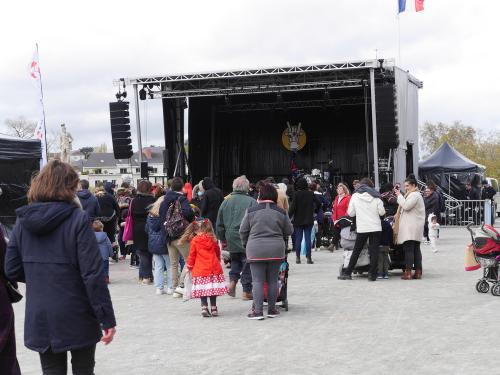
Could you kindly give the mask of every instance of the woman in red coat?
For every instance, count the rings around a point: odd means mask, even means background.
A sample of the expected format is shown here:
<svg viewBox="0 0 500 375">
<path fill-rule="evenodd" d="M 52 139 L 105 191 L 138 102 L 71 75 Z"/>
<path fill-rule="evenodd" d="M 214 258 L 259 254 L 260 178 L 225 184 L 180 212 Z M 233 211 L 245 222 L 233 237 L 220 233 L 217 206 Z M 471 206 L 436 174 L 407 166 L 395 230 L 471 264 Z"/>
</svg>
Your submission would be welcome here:
<svg viewBox="0 0 500 375">
<path fill-rule="evenodd" d="M 337 195 L 334 200 L 333 206 L 333 210 L 332 215 L 334 223 L 333 245 L 334 249 L 339 249 L 340 233 L 340 228 L 336 224 L 338 220 L 344 216 L 347 216 L 347 211 L 349 204 L 351 196 L 348 188 L 345 184 L 339 183 L 337 187 Z"/>
<path fill-rule="evenodd" d="M 228 291 L 225 281 L 224 275 L 221 264 L 221 252 L 214 234 L 210 220 L 206 219 L 202 219 L 194 222 L 189 225 L 184 234 L 179 241 L 179 244 L 190 242 L 190 248 L 186 266 L 192 274 L 192 292 L 191 297 L 196 298 L 201 298 L 202 312 L 202 317 L 218 316 L 216 301 L 217 296 L 225 295 Z M 208 311 L 208 296 L 210 298 L 211 312 Z"/>
</svg>

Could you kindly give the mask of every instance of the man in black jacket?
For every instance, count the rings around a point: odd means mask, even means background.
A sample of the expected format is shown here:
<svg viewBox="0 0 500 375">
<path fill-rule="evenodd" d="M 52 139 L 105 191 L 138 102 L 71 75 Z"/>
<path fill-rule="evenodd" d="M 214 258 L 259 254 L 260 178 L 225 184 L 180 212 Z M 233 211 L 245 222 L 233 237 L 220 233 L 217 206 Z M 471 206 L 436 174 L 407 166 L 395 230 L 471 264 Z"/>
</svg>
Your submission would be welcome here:
<svg viewBox="0 0 500 375">
<path fill-rule="evenodd" d="M 207 218 L 211 221 L 213 227 L 215 228 L 216 226 L 218 211 L 224 199 L 222 191 L 218 188 L 215 185 L 211 179 L 207 177 L 205 177 L 202 182 L 202 185 L 205 191 L 204 196 L 200 205 L 201 215 L 202 217 Z"/>
</svg>

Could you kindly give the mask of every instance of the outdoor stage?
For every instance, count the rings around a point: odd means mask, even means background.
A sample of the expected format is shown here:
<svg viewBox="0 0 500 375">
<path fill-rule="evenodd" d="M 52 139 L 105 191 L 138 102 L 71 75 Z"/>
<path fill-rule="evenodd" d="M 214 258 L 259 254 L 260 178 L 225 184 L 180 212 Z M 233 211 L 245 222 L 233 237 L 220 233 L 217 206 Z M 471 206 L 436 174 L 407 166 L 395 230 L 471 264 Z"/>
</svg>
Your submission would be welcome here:
<svg viewBox="0 0 500 375">
<path fill-rule="evenodd" d="M 189 174 L 195 182 L 210 175 L 217 184 L 229 190 L 233 178 L 244 173 L 253 181 L 270 176 L 279 178 L 290 176 L 292 158 L 290 132 L 300 125 L 302 145 L 293 158 L 297 167 L 310 173 L 314 169 L 325 170 L 329 160 L 333 160 L 336 179 L 350 182 L 355 178 L 369 175 L 379 185 L 385 181 L 402 181 L 408 173 L 417 171 L 418 153 L 418 89 L 422 87 L 422 83 L 404 71 L 396 67 L 392 61 L 380 59 L 345 63 L 194 74 L 189 74 L 123 79 L 125 83 L 134 87 L 135 93 L 142 90 L 141 100 L 162 99 L 163 106 L 167 172 L 168 176 Z M 189 111 L 188 124 L 189 156 L 183 152 L 184 138 L 184 114 L 186 107 Z M 140 124 L 140 115 L 136 120 Z"/>
</svg>

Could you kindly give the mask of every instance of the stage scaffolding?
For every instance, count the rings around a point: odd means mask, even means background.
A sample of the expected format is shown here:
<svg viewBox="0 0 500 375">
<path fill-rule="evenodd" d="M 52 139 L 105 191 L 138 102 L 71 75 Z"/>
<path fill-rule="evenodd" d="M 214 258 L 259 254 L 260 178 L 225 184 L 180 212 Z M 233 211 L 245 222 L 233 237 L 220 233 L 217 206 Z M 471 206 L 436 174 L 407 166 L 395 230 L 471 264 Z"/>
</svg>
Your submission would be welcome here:
<svg viewBox="0 0 500 375">
<path fill-rule="evenodd" d="M 336 63 L 255 69 L 186 74 L 160 75 L 145 77 L 121 78 L 114 81 L 115 86 L 122 84 L 133 87 L 136 98 L 136 121 L 140 135 L 140 119 L 137 96 L 141 94 L 147 100 L 162 100 L 164 108 L 166 148 L 176 150 L 169 155 L 170 164 L 181 154 L 181 146 L 184 142 L 183 129 L 183 108 L 185 108 L 185 99 L 189 97 L 226 97 L 226 104 L 217 106 L 217 111 L 225 112 L 238 111 L 256 111 L 280 108 L 285 109 L 289 108 L 326 107 L 350 105 L 363 105 L 362 99 L 353 97 L 319 100 L 296 100 L 273 103 L 262 103 L 232 104 L 230 97 L 236 95 L 280 93 L 323 90 L 326 94 L 331 90 L 365 88 L 370 88 L 371 126 L 373 137 L 373 154 L 369 158 L 374 162 L 373 170 L 378 172 L 377 134 L 375 86 L 395 83 L 395 65 L 393 59 L 376 59 L 370 60 Z M 418 88 L 422 88 L 422 82 L 407 73 L 407 81 Z M 379 186 L 378 173 L 374 173 L 375 184 Z M 143 148 L 138 139 L 139 147 Z"/>
</svg>

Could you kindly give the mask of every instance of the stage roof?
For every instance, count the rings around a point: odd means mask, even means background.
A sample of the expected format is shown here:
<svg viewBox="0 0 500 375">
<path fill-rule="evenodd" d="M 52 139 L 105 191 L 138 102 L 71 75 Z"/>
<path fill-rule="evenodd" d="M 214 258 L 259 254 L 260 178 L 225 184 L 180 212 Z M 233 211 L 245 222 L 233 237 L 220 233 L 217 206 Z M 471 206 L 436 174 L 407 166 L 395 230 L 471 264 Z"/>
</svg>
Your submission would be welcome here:
<svg viewBox="0 0 500 375">
<path fill-rule="evenodd" d="M 123 78 L 114 81 L 115 85 L 132 85 L 145 90 L 147 94 L 147 99 L 175 98 L 205 96 L 288 92 L 286 91 L 322 90 L 362 87 L 369 83 L 369 69 L 374 68 L 377 81 L 394 80 L 394 60 L 376 59 L 371 60 L 335 63 L 254 69 L 185 74 L 163 75 L 145 77 Z M 422 82 L 408 74 L 409 81 L 421 88 Z"/>
</svg>

